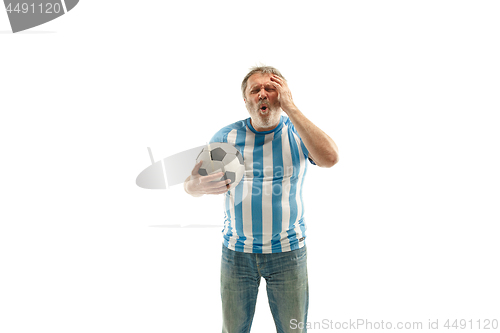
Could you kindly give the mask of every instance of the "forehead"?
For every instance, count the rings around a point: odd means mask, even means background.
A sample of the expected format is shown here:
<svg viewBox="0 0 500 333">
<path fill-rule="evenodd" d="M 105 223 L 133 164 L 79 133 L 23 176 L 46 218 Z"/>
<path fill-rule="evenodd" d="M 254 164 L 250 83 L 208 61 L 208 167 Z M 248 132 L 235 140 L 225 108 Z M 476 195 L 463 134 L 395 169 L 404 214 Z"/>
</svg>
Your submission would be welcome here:
<svg viewBox="0 0 500 333">
<path fill-rule="evenodd" d="M 249 77 L 247 85 L 248 87 L 252 87 L 258 85 L 262 85 L 268 83 L 270 83 L 272 74 L 268 74 L 256 73 Z"/>
</svg>

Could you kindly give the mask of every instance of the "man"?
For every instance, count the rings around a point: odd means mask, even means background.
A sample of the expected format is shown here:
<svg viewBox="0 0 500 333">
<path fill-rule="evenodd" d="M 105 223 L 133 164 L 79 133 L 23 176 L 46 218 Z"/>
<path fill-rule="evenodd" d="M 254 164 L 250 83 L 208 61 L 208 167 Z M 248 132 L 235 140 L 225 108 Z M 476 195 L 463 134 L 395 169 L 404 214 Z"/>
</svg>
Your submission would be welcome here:
<svg viewBox="0 0 500 333">
<path fill-rule="evenodd" d="M 223 173 L 201 176 L 197 173 L 202 163 L 196 165 L 185 182 L 185 192 L 194 196 L 225 193 L 225 226 L 223 232 L 221 271 L 221 295 L 223 311 L 223 332 L 234 333 L 250 332 L 261 277 L 265 278 L 269 303 L 278 332 L 306 332 L 296 328 L 299 322 L 307 323 L 308 299 L 307 256 L 305 242 L 305 221 L 303 213 L 302 186 L 308 163 L 329 168 L 338 162 L 338 148 L 332 139 L 305 117 L 295 105 L 286 81 L 279 71 L 270 66 L 253 67 L 242 82 L 242 94 L 250 117 L 225 127 L 215 134 L 210 142 L 227 142 L 237 147 L 244 157 L 245 173 L 243 180 L 234 188 L 228 192 L 229 180 L 218 181 Z M 249 193 L 243 198 L 243 192 Z M 283 111 L 288 117 L 282 116 Z"/>
</svg>

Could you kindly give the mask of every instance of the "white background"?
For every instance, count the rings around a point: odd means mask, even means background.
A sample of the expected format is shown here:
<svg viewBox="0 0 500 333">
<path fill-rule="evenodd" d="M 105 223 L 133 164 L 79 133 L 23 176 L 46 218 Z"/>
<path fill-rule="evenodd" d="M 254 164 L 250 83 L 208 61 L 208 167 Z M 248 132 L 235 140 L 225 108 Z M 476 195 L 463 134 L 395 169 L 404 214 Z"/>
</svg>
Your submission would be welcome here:
<svg viewBox="0 0 500 333">
<path fill-rule="evenodd" d="M 375 322 L 422 321 L 425 329 L 430 318 L 442 325 L 446 319 L 500 319 L 499 224 L 499 172 L 500 5 L 493 1 L 273 1 L 238 2 L 234 1 L 82 1 L 69 13 L 49 23 L 12 35 L 6 12 L 0 10 L 0 140 L 1 144 L 0 185 L 0 332 L 221 332 L 219 277 L 222 227 L 175 228 L 171 225 L 223 225 L 221 197 L 189 198 L 179 185 L 167 190 L 144 190 L 135 185 L 135 177 L 151 163 L 146 147 L 151 147 L 156 160 L 204 144 L 220 128 L 248 116 L 238 87 L 250 67 L 260 63 L 277 67 L 288 80 L 296 104 L 306 116 L 335 140 L 340 150 L 340 162 L 331 169 L 309 168 L 304 190 L 306 209 L 310 296 L 309 321 L 366 319 Z M 274 332 L 274 326 L 262 280 L 252 332 Z"/>
</svg>

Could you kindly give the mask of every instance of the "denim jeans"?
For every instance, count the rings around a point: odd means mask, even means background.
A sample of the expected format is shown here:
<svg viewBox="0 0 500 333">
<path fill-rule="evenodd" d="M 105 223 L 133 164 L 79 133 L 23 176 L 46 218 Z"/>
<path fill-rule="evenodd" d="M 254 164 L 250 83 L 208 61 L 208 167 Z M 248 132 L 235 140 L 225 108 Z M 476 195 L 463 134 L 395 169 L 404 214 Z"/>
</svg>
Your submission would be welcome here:
<svg viewBox="0 0 500 333">
<path fill-rule="evenodd" d="M 307 254 L 306 246 L 292 251 L 280 253 L 262 254 L 237 252 L 229 249 L 223 245 L 222 249 L 221 272 L 221 292 L 223 320 L 222 333 L 249 333 L 251 327 L 254 314 L 261 277 L 266 280 L 266 285 L 268 300 L 275 324 L 278 333 L 286 333 L 291 332 L 298 333 L 306 332 L 306 328 L 300 330 L 296 324 L 301 322 L 305 324 L 307 319 L 309 297 L 308 293 Z"/>
</svg>

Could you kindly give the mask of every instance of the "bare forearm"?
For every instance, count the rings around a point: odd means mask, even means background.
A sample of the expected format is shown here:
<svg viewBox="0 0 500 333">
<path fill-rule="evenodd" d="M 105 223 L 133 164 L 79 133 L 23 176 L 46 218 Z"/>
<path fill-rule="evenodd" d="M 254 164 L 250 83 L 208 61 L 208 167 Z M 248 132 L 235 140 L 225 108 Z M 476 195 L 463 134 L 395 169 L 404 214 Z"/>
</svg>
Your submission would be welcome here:
<svg viewBox="0 0 500 333">
<path fill-rule="evenodd" d="M 292 107 L 286 111 L 287 114 L 301 138 L 315 163 L 321 167 L 330 167 L 337 163 L 338 159 L 338 148 L 334 141 L 324 132 L 313 123 L 296 107 Z"/>
</svg>

